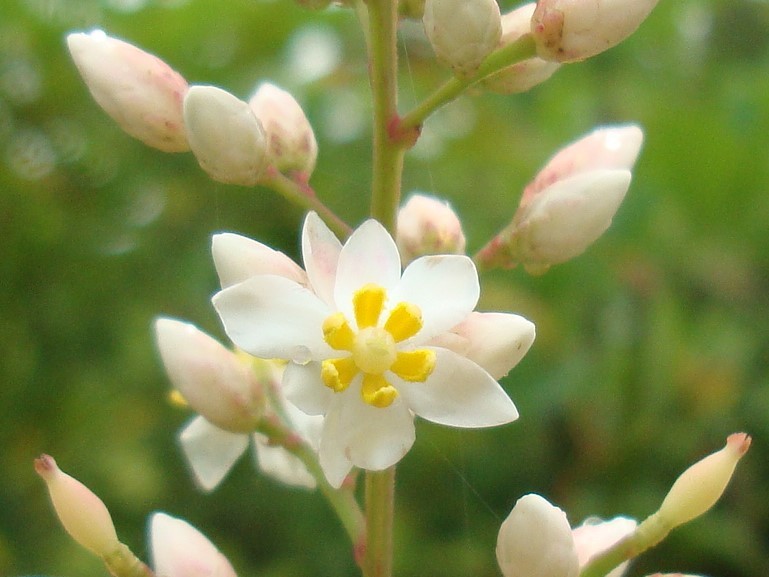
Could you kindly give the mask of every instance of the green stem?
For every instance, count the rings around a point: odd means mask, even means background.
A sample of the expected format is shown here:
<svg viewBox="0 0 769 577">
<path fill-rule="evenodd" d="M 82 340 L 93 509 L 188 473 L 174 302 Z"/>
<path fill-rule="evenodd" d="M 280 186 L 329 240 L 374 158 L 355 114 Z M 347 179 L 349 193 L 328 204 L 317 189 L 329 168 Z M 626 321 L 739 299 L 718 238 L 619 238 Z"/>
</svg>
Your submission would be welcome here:
<svg viewBox="0 0 769 577">
<path fill-rule="evenodd" d="M 364 577 L 390 577 L 392 573 L 392 560 L 393 546 L 392 542 L 393 524 L 395 466 L 383 471 L 367 471 L 365 479 L 366 525 L 366 547 L 363 571 Z"/>
<path fill-rule="evenodd" d="M 316 195 L 314 189 L 302 178 L 292 179 L 274 169 L 268 169 L 267 173 L 263 176 L 260 184 L 276 191 L 292 203 L 301 207 L 306 210 L 314 210 L 337 236 L 343 239 L 350 235 L 351 227 L 347 224 L 322 202 Z"/>
<path fill-rule="evenodd" d="M 670 525 L 666 523 L 655 513 L 638 525 L 634 532 L 600 554 L 593 557 L 581 570 L 580 577 L 603 577 L 620 564 L 637 556 L 662 541 L 671 530 Z"/>
<path fill-rule="evenodd" d="M 263 418 L 258 425 L 257 431 L 267 436 L 271 442 L 282 447 L 295 456 L 304 464 L 308 471 L 316 480 L 318 488 L 334 510 L 348 535 L 354 547 L 359 547 L 365 538 L 365 522 L 353 491 L 354 487 L 343 485 L 341 489 L 336 489 L 329 484 L 318 461 L 316 452 L 302 439 L 290 429 L 279 419 L 273 416 Z"/>
<path fill-rule="evenodd" d="M 371 216 L 379 221 L 391 234 L 395 232 L 397 208 L 400 200 L 401 184 L 404 156 L 406 147 L 400 142 L 396 142 L 391 136 L 391 130 L 398 120 L 397 105 L 397 40 L 398 2 L 394 0 L 368 0 L 368 26 L 369 76 L 372 95 L 373 113 L 373 154 Z"/>
<path fill-rule="evenodd" d="M 429 116 L 442 106 L 453 100 L 469 87 L 486 77 L 513 64 L 532 57 L 536 55 L 536 47 L 531 35 L 526 34 L 514 42 L 504 46 L 489 55 L 474 74 L 466 78 L 452 77 L 432 94 L 406 115 L 401 118 L 398 128 L 402 134 L 419 128 L 425 120 Z"/>
</svg>

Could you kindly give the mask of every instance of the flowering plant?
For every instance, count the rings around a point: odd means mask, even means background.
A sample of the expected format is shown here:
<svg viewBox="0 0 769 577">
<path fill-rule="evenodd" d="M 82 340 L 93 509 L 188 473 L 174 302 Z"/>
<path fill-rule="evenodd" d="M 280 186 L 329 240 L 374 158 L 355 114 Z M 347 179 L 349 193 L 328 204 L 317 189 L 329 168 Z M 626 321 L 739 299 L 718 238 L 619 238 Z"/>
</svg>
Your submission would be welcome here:
<svg viewBox="0 0 769 577">
<path fill-rule="evenodd" d="M 252 445 L 262 471 L 285 483 L 317 490 L 327 499 L 347 533 L 356 562 L 366 577 L 392 575 L 395 469 L 417 440 L 416 419 L 454 427 L 483 428 L 505 425 L 519 418 L 518 409 L 500 380 L 518 364 L 535 341 L 534 323 L 514 313 L 476 311 L 481 291 L 479 272 L 521 265 L 534 275 L 579 256 L 607 230 L 631 184 L 631 173 L 644 137 L 635 124 L 599 128 L 558 152 L 524 190 L 511 221 L 472 258 L 464 254 L 466 243 L 460 220 L 447 203 L 417 193 L 401 207 L 402 172 L 406 155 L 419 141 L 424 120 L 473 87 L 508 93 L 524 92 L 545 81 L 562 65 L 592 57 L 622 41 L 647 17 L 657 1 L 591 3 L 541 0 L 503 16 L 495 2 L 487 0 L 427 0 L 424 4 L 379 0 L 351 3 L 366 33 L 373 114 L 370 219 L 354 227 L 324 203 L 323 194 L 310 184 L 319 159 L 313 127 L 296 99 L 284 89 L 265 82 L 247 101 L 215 86 L 191 85 L 160 59 L 100 31 L 70 34 L 69 51 L 95 99 L 131 136 L 165 152 L 191 151 L 202 170 L 216 182 L 274 190 L 307 212 L 301 234 L 302 266 L 260 242 L 230 232 L 213 236 L 212 250 L 221 288 L 211 300 L 232 345 L 223 345 L 190 324 L 164 317 L 155 320 L 156 346 L 177 396 L 198 414 L 179 434 L 183 450 L 197 483 L 205 490 L 216 489 L 240 455 Z M 623 517 L 571 527 L 565 513 L 534 493 L 520 498 L 499 531 L 496 552 L 504 576 L 620 576 L 630 560 L 661 541 L 672 529 L 705 513 L 719 498 L 752 439 L 741 433 L 729 436 L 725 447 L 689 468 L 673 486 L 658 511 L 639 523 Z M 232 564 L 204 537 L 185 522 L 158 512 L 151 517 L 152 563 L 144 563 L 119 541 L 105 504 L 81 484 L 61 471 L 50 456 L 35 461 L 65 529 L 117 576 L 235 575 Z M 405 115 L 398 110 L 396 32 L 401 16 L 421 19 L 437 61 L 451 70 L 447 81 Z M 359 473 L 365 476 L 363 498 L 357 492 Z"/>
</svg>

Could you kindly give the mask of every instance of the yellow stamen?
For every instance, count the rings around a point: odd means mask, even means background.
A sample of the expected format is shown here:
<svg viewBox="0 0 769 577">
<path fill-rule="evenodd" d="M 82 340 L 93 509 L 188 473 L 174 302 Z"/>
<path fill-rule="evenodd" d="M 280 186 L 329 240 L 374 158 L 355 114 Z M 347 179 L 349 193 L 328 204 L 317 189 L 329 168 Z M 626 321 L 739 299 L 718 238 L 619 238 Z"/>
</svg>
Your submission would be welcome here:
<svg viewBox="0 0 769 577">
<path fill-rule="evenodd" d="M 386 293 L 385 289 L 377 285 L 371 283 L 364 286 L 353 294 L 353 305 L 356 322 L 359 330 L 377 325 L 386 299 Z"/>
<path fill-rule="evenodd" d="M 384 327 L 393 337 L 396 342 L 400 342 L 413 336 L 423 327 L 420 308 L 410 303 L 401 302 L 394 307 L 385 323 Z"/>
<path fill-rule="evenodd" d="M 322 326 L 324 340 L 335 350 L 342 350 L 351 351 L 355 341 L 355 334 L 346 319 L 343 313 L 336 312 L 325 319 Z"/>
<path fill-rule="evenodd" d="M 376 375 L 364 374 L 361 390 L 361 394 L 365 402 L 377 408 L 385 408 L 391 405 L 398 395 L 398 391 L 391 385 L 386 380 L 382 375 Z"/>
<path fill-rule="evenodd" d="M 434 351 L 427 349 L 420 349 L 412 351 L 401 351 L 397 353 L 397 358 L 389 369 L 404 380 L 412 382 L 425 382 L 434 369 L 436 362 L 436 355 Z"/>
<path fill-rule="evenodd" d="M 321 364 L 321 377 L 325 385 L 337 392 L 344 391 L 349 385 L 359 370 L 352 358 L 352 357 L 341 358 L 324 360 Z"/>
<path fill-rule="evenodd" d="M 176 389 L 172 389 L 168 394 L 168 400 L 172 406 L 180 408 L 188 408 L 189 404 L 180 391 Z"/>
</svg>

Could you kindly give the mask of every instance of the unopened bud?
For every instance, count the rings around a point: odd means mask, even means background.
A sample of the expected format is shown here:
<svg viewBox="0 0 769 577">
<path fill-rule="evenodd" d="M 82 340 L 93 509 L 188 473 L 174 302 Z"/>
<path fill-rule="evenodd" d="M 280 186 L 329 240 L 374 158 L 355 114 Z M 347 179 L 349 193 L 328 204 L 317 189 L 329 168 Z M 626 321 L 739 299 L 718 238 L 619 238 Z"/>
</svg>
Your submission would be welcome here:
<svg viewBox="0 0 769 577">
<path fill-rule="evenodd" d="M 532 57 L 507 67 L 485 78 L 482 83 L 485 88 L 491 91 L 504 94 L 522 93 L 547 80 L 560 67 L 560 63 L 544 60 L 538 57 Z M 531 20 L 536 4 L 532 2 L 501 16 L 502 32 L 500 40 L 500 46 L 512 44 L 530 32 Z"/>
<path fill-rule="evenodd" d="M 96 101 L 128 134 L 151 146 L 167 152 L 176 152 L 189 150 L 182 113 L 182 102 L 188 87 L 187 82 L 163 61 L 133 45 L 108 36 L 102 30 L 95 30 L 89 33 L 74 33 L 66 36 L 70 53 L 89 90 Z"/>
<path fill-rule="evenodd" d="M 312 128 L 301 107 L 291 94 L 270 83 L 263 83 L 249 101 L 249 106 L 260 121 L 266 134 L 269 163 L 273 165 L 282 173 L 298 171 L 308 178 L 314 170 L 318 151 L 317 143 Z"/>
<path fill-rule="evenodd" d="M 634 32 L 657 4 L 658 0 L 539 0 L 531 21 L 531 32 L 536 43 L 539 56 L 547 60 L 563 62 L 572 62 L 586 59 L 602 52 L 618 44 Z"/>
<path fill-rule="evenodd" d="M 262 173 L 267 164 L 266 143 L 264 129 L 247 103 L 240 100 L 224 90 L 211 86 L 191 86 L 185 98 L 183 107 L 184 119 L 190 146 L 200 165 L 214 180 L 225 183 L 252 186 L 257 184 Z"/>
<path fill-rule="evenodd" d="M 519 499 L 513 509 L 500 528 L 496 549 L 497 560 L 504 577 L 576 577 L 579 572 L 579 564 L 570 526 L 565 513 L 537 494 L 528 494 Z"/>
<path fill-rule="evenodd" d="M 691 466 L 676 480 L 662 504 L 657 514 L 660 521 L 671 528 L 681 525 L 707 512 L 720 498 L 732 476 L 737 463 L 750 447 L 751 437 L 743 433 L 735 433 L 728 437 L 725 447 Z"/>
<path fill-rule="evenodd" d="M 171 382 L 193 409 L 213 424 L 227 431 L 238 433 L 253 432 L 264 408 L 265 399 L 263 388 L 254 372 L 234 353 L 209 336 L 190 324 L 166 318 L 160 318 L 155 321 L 155 330 L 158 347 L 167 373 Z"/>
<path fill-rule="evenodd" d="M 185 521 L 158 512 L 151 515 L 149 532 L 154 571 L 156 575 L 164 577 L 236 577 L 236 573 L 227 558 L 200 532 Z"/>
<path fill-rule="evenodd" d="M 110 514 L 102 500 L 80 482 L 59 469 L 53 457 L 45 454 L 34 461 L 35 470 L 46 483 L 52 503 L 59 519 L 66 531 L 82 546 L 98 556 L 103 558 L 115 552 L 120 546 Z"/>
<path fill-rule="evenodd" d="M 579 561 L 580 567 L 584 567 L 594 555 L 604 552 L 634 531 L 637 525 L 635 520 L 623 517 L 618 517 L 608 521 L 592 518 L 587 519 L 583 524 L 573 529 L 572 533 Z M 627 567 L 628 562 L 624 562 L 609 573 L 605 577 L 621 577 Z"/>
<path fill-rule="evenodd" d="M 268 274 L 282 276 L 303 285 L 308 285 L 307 274 L 294 261 L 283 253 L 275 250 L 261 243 L 243 236 L 231 233 L 221 233 L 212 236 L 212 251 L 215 267 L 223 289 L 246 280 L 252 276 Z"/>
<path fill-rule="evenodd" d="M 396 240 L 404 265 L 420 256 L 439 254 L 464 254 L 465 248 L 465 239 L 459 219 L 449 204 L 434 197 L 414 193 L 398 212 Z"/>
<path fill-rule="evenodd" d="M 423 17 L 425 31 L 438 60 L 449 66 L 459 76 L 471 76 L 478 68 L 482 62 L 497 46 L 502 32 L 500 10 L 495 0 L 426 0 Z"/>
</svg>

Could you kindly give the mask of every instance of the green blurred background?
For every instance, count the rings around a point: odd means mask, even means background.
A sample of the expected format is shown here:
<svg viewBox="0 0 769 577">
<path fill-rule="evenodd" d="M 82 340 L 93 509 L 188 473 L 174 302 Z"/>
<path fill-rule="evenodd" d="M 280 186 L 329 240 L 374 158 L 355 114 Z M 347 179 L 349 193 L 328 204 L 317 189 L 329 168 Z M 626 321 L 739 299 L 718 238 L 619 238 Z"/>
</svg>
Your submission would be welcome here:
<svg viewBox="0 0 769 577">
<path fill-rule="evenodd" d="M 755 441 L 722 502 L 709 515 L 679 530 L 632 566 L 631 577 L 661 570 L 729 577 L 769 576 L 769 15 L 769 2 L 740 0 L 666 0 L 628 42 L 585 63 L 563 67 L 549 82 L 520 97 L 477 93 L 461 99 L 427 122 L 423 139 L 406 161 L 405 190 L 429 191 L 449 199 L 463 220 L 471 252 L 509 221 L 522 188 L 556 149 L 603 123 L 638 122 L 647 136 L 629 195 L 608 233 L 583 256 L 534 279 L 518 269 L 485 275 L 482 309 L 518 311 L 538 324 L 538 340 L 520 366 L 503 382 L 523 415 L 517 423 L 495 431 L 458 431 L 420 422 L 417 444 L 399 467 L 396 540 L 398 576 L 498 576 L 493 550 L 498 525 L 521 494 L 539 492 L 566 509 L 574 525 L 589 515 L 643 517 L 654 511 L 673 479 L 692 461 L 720 447 L 728 433 L 746 429 Z M 230 558 L 243 576 L 357 575 L 344 534 L 318 495 L 284 488 L 258 475 L 245 458 L 215 494 L 196 492 L 176 446 L 175 433 L 190 415 L 167 403 L 168 386 L 151 339 L 150 324 L 159 313 L 189 320 L 212 334 L 224 337 L 208 299 L 217 288 L 208 242 L 213 231 L 235 231 L 258 238 L 295 256 L 301 213 L 269 191 L 219 185 L 207 179 L 190 154 L 165 155 L 125 136 L 93 102 L 65 52 L 64 33 L 99 27 L 161 56 L 193 83 L 215 83 L 245 98 L 259 81 L 268 79 L 294 92 L 311 119 L 320 142 L 319 164 L 312 183 L 329 205 L 355 224 L 366 216 L 369 181 L 368 101 L 362 40 L 352 13 L 337 9 L 312 14 L 285 0 L 1 0 L 0 10 L 0 575 L 102 576 L 101 563 L 78 548 L 59 527 L 31 463 L 43 451 L 101 495 L 113 513 L 121 539 L 146 556 L 145 521 L 150 511 L 163 510 L 201 528 Z M 405 111 L 445 78 L 416 24 L 403 27 L 401 109 Z"/>
</svg>

